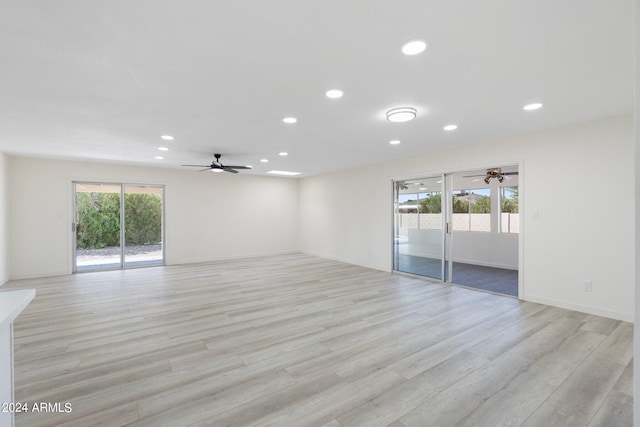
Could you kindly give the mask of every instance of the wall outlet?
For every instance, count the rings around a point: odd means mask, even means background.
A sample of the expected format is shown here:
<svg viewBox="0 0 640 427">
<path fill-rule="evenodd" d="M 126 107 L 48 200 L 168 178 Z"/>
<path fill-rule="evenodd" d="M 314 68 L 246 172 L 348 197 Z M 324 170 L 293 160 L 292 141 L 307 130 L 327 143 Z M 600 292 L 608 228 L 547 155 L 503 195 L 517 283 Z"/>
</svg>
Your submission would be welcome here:
<svg viewBox="0 0 640 427">
<path fill-rule="evenodd" d="M 588 280 L 583 280 L 582 285 L 582 290 L 585 292 L 591 292 L 592 290 L 592 281 Z"/>
</svg>

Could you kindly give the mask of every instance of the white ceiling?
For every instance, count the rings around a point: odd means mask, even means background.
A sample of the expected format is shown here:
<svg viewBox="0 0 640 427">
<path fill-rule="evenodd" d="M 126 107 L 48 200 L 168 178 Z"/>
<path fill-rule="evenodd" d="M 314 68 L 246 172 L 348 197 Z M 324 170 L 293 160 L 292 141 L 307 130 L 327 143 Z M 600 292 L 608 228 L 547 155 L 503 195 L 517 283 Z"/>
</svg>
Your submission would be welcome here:
<svg viewBox="0 0 640 427">
<path fill-rule="evenodd" d="M 632 2 L 627 0 L 487 0 L 482 2 L 457 0 L 331 0 L 317 1 L 281 0 L 188 1 L 148 0 L 69 1 L 15 0 L 0 2 L 0 150 L 13 155 L 94 160 L 180 168 L 183 163 L 209 164 L 216 152 L 223 153 L 222 163 L 255 166 L 249 174 L 262 174 L 271 169 L 297 171 L 306 176 L 550 128 L 632 111 Z M 383 113 L 398 105 L 418 108 L 418 119 L 408 123 L 388 123 Z M 400 45 L 411 38 L 423 38 L 430 47 L 418 56 L 403 56 Z M 342 99 L 330 100 L 323 94 L 334 87 L 345 92 Z M 535 101 L 544 103 L 543 109 L 526 113 L 521 106 Z M 280 120 L 287 115 L 299 118 L 295 125 L 286 125 Z M 164 134 L 175 135 L 175 140 L 166 144 L 159 137 Z M 441 128 L 452 122 L 460 127 L 448 133 Z M 163 154 L 156 150 L 161 144 L 171 149 Z M 402 140 L 399 146 L 388 145 L 390 139 Z M 277 156 L 280 151 L 290 152 L 288 157 Z"/>
</svg>

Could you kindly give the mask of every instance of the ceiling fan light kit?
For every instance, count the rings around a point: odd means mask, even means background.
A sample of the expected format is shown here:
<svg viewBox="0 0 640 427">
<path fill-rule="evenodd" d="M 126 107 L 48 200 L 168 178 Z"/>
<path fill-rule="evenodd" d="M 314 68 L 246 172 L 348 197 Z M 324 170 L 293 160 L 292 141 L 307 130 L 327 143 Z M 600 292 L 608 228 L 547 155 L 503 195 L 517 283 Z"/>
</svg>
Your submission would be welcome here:
<svg viewBox="0 0 640 427">
<path fill-rule="evenodd" d="M 501 168 L 490 168 L 486 170 L 486 175 L 474 175 L 464 176 L 465 178 L 482 177 L 482 180 L 487 184 L 489 184 L 491 180 L 495 178 L 501 183 L 506 179 L 512 179 L 508 176 L 513 175 L 518 175 L 518 172 L 503 172 Z M 480 181 L 480 178 L 472 181 Z"/>
</svg>

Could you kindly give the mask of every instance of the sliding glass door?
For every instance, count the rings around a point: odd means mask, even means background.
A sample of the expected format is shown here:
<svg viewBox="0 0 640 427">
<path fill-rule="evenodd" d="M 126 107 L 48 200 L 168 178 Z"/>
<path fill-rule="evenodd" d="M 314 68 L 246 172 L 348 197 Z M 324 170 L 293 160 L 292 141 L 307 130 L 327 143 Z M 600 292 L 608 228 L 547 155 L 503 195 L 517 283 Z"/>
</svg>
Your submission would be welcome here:
<svg viewBox="0 0 640 427">
<path fill-rule="evenodd" d="M 74 221 L 74 271 L 83 271 L 120 268 L 138 266 L 164 264 L 163 232 L 163 220 L 164 186 L 105 183 L 97 183 L 75 182 L 74 187 L 75 210 Z"/>
<path fill-rule="evenodd" d="M 447 272 L 446 256 L 445 212 L 446 208 L 443 196 L 445 189 L 445 176 L 435 176 L 426 178 L 398 181 L 394 182 L 394 207 L 395 211 L 394 252 L 394 270 L 414 274 L 425 276 L 445 281 Z"/>
<path fill-rule="evenodd" d="M 394 181 L 394 271 L 419 275 L 478 289 L 507 295 L 518 296 L 520 291 L 518 282 L 520 217 L 518 213 L 519 173 L 518 166 L 514 165 L 444 174 L 425 178 Z"/>
</svg>

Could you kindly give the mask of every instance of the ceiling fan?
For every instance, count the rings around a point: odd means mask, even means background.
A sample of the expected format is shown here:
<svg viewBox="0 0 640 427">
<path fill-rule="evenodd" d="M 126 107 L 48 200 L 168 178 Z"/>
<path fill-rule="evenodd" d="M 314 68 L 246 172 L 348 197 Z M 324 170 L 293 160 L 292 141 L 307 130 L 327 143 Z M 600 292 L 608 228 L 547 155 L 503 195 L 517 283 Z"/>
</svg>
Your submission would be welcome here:
<svg viewBox="0 0 640 427">
<path fill-rule="evenodd" d="M 502 168 L 490 168 L 486 170 L 486 175 L 478 175 L 464 176 L 464 178 L 477 177 L 484 177 L 483 179 L 486 184 L 490 183 L 491 179 L 497 179 L 501 184 L 505 179 L 510 179 L 509 176 L 512 175 L 518 175 L 518 172 L 502 172 Z M 479 178 L 472 181 L 478 181 L 482 178 Z"/>
<path fill-rule="evenodd" d="M 199 171 L 204 171 L 209 170 L 213 172 L 223 172 L 238 173 L 237 169 L 251 169 L 251 166 L 227 166 L 223 165 L 220 161 L 221 154 L 214 154 L 215 160 L 212 161 L 211 165 L 208 166 L 204 165 L 181 165 L 187 167 L 196 167 L 205 168 Z"/>
</svg>

